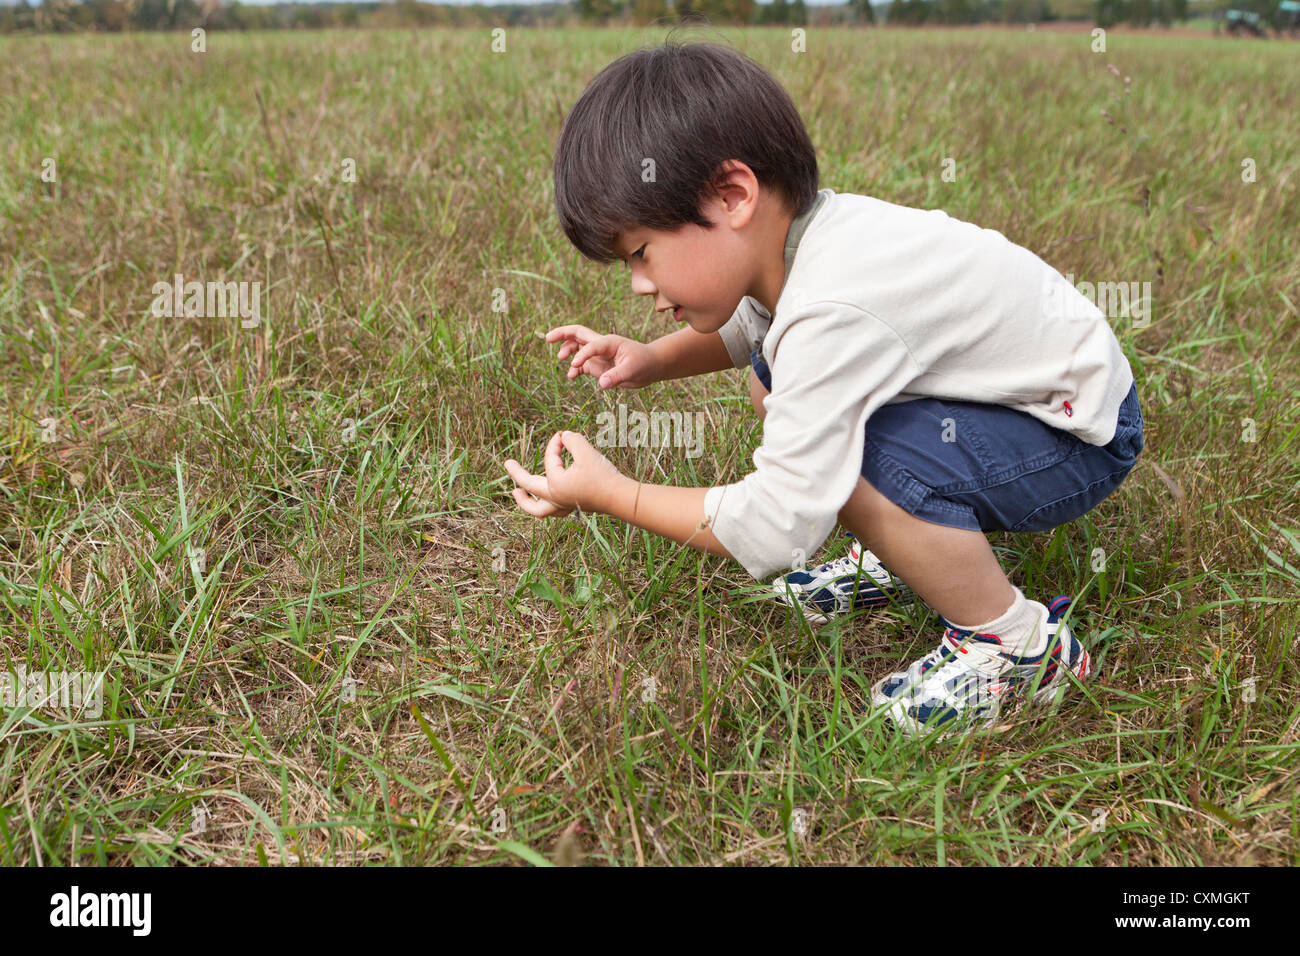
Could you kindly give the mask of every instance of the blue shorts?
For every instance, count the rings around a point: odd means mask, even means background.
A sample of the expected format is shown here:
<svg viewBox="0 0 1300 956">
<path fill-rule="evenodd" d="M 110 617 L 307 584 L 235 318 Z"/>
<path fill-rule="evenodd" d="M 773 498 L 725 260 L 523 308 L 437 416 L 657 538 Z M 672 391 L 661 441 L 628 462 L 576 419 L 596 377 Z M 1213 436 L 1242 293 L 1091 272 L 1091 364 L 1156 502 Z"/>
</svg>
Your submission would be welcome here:
<svg viewBox="0 0 1300 956">
<path fill-rule="evenodd" d="M 866 481 L 910 514 L 935 524 L 972 530 L 1026 532 L 1049 530 L 1082 516 L 1115 491 L 1134 465 L 1144 446 L 1143 423 L 1135 383 L 1120 406 L 1115 436 L 1106 446 L 1095 446 L 1020 411 L 1001 405 L 927 398 L 879 407 L 866 422 L 861 473 Z M 771 374 L 759 350 L 753 350 L 750 363 L 766 390 L 771 391 Z"/>
</svg>

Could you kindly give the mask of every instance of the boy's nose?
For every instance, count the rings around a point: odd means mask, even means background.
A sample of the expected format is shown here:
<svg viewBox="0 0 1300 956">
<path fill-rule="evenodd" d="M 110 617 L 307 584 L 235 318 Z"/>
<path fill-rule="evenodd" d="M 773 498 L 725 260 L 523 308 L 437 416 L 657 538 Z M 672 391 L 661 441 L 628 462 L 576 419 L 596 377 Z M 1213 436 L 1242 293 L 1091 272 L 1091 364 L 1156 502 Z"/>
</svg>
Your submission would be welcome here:
<svg viewBox="0 0 1300 956">
<path fill-rule="evenodd" d="M 653 295 L 657 294 L 657 289 L 654 283 L 645 276 L 634 272 L 631 279 L 631 287 L 634 293 L 638 295 Z"/>
</svg>

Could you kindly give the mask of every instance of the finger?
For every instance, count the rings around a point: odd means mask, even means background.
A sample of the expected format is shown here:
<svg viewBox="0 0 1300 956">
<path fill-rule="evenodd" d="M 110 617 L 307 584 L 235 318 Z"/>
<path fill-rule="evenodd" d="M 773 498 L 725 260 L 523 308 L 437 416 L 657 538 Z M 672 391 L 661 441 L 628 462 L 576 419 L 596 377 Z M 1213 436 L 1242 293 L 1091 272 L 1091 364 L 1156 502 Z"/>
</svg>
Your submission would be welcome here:
<svg viewBox="0 0 1300 956">
<path fill-rule="evenodd" d="M 582 341 L 574 337 L 570 336 L 565 339 L 557 355 L 557 359 L 561 360 L 574 354 L 584 344 L 586 340 Z"/>
<path fill-rule="evenodd" d="M 506 470 L 517 486 L 527 492 L 540 498 L 546 498 L 548 490 L 545 476 L 533 475 L 524 469 L 516 462 L 511 460 L 506 462 Z"/>
<path fill-rule="evenodd" d="M 521 489 L 515 488 L 512 493 L 516 503 L 520 509 L 533 516 L 539 518 L 552 516 L 555 506 L 546 500 L 532 497 Z"/>
<path fill-rule="evenodd" d="M 604 337 L 591 340 L 582 346 L 573 357 L 571 364 L 574 368 L 579 368 L 589 359 L 601 353 L 604 342 Z"/>
<path fill-rule="evenodd" d="M 562 472 L 564 468 L 561 453 L 564 446 L 564 436 L 576 433 L 557 432 L 548 444 L 544 456 L 544 465 L 548 477 L 554 472 Z"/>
<path fill-rule="evenodd" d="M 580 344 L 597 337 L 597 333 L 587 327 L 580 325 L 567 325 L 551 329 L 546 336 L 546 342 L 553 342 L 562 339 L 576 339 Z"/>
<path fill-rule="evenodd" d="M 575 367 L 571 366 L 567 375 L 570 379 L 583 374 L 588 374 L 594 377 L 598 377 L 603 374 L 611 368 L 611 363 L 601 356 L 597 356 L 589 359 L 580 367 Z"/>
<path fill-rule="evenodd" d="M 598 383 L 601 388 L 608 389 L 616 386 L 622 383 L 627 377 L 625 365 L 615 364 L 598 376 Z"/>
<path fill-rule="evenodd" d="M 578 455 L 592 449 L 590 442 L 580 433 L 572 431 L 564 431 L 560 433 L 561 447 L 567 449 L 576 461 Z"/>
<path fill-rule="evenodd" d="M 567 512 L 567 509 L 561 509 L 553 503 L 544 499 L 530 497 L 523 490 L 516 488 L 512 493 L 519 508 L 532 516 L 540 518 L 556 516 Z"/>
</svg>

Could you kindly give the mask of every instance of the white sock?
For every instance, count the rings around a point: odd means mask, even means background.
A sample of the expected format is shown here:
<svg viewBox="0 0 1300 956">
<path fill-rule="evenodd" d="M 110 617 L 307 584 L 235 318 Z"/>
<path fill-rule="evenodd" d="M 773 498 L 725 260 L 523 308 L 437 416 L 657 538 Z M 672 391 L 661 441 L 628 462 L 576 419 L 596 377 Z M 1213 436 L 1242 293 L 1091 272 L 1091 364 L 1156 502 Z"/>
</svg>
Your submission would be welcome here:
<svg viewBox="0 0 1300 956">
<path fill-rule="evenodd" d="M 1020 589 L 1013 585 L 1015 596 L 1011 605 L 1002 615 L 987 623 L 969 626 L 952 622 L 954 626 L 963 630 L 992 633 L 1002 640 L 1002 652 L 1018 656 L 1031 656 L 1044 652 L 1047 639 L 1046 628 L 1042 626 L 1048 616 L 1048 609 L 1039 602 L 1028 600 Z"/>
</svg>

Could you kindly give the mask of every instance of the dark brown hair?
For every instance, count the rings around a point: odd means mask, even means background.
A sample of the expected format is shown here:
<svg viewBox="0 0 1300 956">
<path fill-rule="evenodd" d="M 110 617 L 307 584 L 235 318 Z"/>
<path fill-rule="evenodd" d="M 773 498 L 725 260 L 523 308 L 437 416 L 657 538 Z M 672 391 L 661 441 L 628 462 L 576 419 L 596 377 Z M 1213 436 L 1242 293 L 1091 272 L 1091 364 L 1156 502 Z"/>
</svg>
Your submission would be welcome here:
<svg viewBox="0 0 1300 956">
<path fill-rule="evenodd" d="M 790 215 L 797 216 L 812 207 L 819 187 L 816 154 L 800 115 L 786 91 L 763 67 L 737 50 L 711 43 L 675 44 L 670 40 L 661 47 L 637 50 L 611 63 L 592 80 L 565 120 L 556 149 L 553 169 L 556 207 L 563 232 L 586 258 L 602 263 L 619 261 L 613 245 L 619 233 L 634 227 L 673 231 L 688 223 L 710 228 L 700 210 L 701 202 L 717 193 L 714 180 L 724 160 L 737 159 L 749 166 L 760 183 L 781 196 Z M 647 160 L 654 160 L 653 182 L 643 178 Z"/>
</svg>

